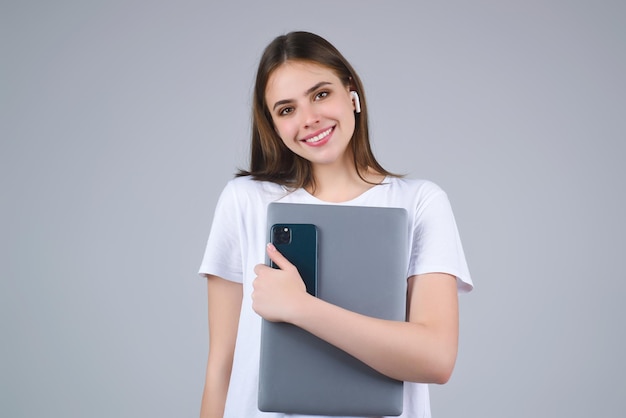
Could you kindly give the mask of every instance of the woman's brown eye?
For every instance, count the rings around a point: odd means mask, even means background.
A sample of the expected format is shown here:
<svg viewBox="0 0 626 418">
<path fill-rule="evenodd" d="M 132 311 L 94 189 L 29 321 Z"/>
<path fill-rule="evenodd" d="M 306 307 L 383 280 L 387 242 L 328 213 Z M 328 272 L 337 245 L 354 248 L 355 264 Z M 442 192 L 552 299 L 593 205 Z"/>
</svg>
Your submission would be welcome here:
<svg viewBox="0 0 626 418">
<path fill-rule="evenodd" d="M 321 92 L 316 95 L 316 99 L 319 99 L 327 97 L 329 93 L 326 91 L 322 91 L 324 92 Z"/>
</svg>

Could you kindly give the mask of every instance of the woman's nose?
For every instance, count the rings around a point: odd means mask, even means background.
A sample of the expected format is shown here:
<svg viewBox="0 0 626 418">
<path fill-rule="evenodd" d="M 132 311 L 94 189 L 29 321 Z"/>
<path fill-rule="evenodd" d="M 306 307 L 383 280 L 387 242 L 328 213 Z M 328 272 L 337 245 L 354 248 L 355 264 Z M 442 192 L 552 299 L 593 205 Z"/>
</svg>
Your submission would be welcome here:
<svg viewBox="0 0 626 418">
<path fill-rule="evenodd" d="M 315 106 L 309 105 L 301 108 L 302 122 L 305 128 L 306 127 L 314 126 L 319 123 L 320 119 L 319 114 Z"/>
</svg>

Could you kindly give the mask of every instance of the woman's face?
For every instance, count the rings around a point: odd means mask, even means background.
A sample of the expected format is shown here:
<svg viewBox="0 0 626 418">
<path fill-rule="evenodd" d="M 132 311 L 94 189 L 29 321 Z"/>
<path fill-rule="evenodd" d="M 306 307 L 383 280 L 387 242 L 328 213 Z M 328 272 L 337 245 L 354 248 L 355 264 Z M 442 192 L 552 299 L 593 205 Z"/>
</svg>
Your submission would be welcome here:
<svg viewBox="0 0 626 418">
<path fill-rule="evenodd" d="M 269 78 L 265 93 L 265 97 L 276 131 L 286 146 L 295 153 L 311 162 L 313 166 L 341 164 L 353 165 L 348 145 L 354 132 L 355 126 L 354 106 L 347 85 L 346 87 L 332 70 L 322 65 L 303 61 L 287 61 L 276 69 Z"/>
</svg>

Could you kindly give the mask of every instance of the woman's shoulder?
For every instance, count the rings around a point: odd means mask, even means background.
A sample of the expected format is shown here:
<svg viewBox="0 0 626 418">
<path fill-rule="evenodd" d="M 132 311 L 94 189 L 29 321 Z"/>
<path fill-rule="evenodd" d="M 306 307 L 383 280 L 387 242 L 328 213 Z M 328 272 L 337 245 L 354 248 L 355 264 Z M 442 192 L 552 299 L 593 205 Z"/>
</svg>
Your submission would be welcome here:
<svg viewBox="0 0 626 418">
<path fill-rule="evenodd" d="M 255 180 L 252 176 L 248 175 L 243 176 L 238 176 L 231 179 L 227 181 L 225 188 L 230 189 L 245 191 L 250 191 L 270 189 L 278 188 L 280 190 L 281 186 L 277 184 L 271 182 Z"/>
<path fill-rule="evenodd" d="M 412 195 L 419 194 L 432 195 L 430 194 L 444 193 L 443 189 L 436 183 L 430 180 L 425 179 L 401 177 L 389 177 L 384 181 L 387 183 L 394 189 L 399 189 L 407 193 L 411 193 Z"/>
<path fill-rule="evenodd" d="M 272 182 L 255 180 L 252 176 L 239 176 L 229 180 L 224 187 L 224 193 L 243 198 L 250 199 L 259 198 L 263 200 L 270 200 L 278 198 L 285 194 L 285 189 L 281 186 Z"/>
<path fill-rule="evenodd" d="M 411 212 L 417 212 L 430 205 L 432 201 L 441 200 L 447 200 L 447 195 L 439 185 L 432 181 L 424 179 L 401 177 L 388 177 L 382 184 L 375 197 L 380 205 L 402 207 Z"/>
</svg>

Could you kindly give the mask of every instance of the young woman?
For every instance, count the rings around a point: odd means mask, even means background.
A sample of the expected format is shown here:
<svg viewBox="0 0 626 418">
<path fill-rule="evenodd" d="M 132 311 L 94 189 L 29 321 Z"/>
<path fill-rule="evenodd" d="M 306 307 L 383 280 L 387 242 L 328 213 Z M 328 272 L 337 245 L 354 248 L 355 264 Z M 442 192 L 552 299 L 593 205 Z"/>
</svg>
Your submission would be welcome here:
<svg viewBox="0 0 626 418">
<path fill-rule="evenodd" d="M 227 184 L 218 202 L 200 273 L 208 278 L 209 353 L 201 417 L 279 417 L 283 414 L 259 413 L 257 406 L 260 330 L 261 318 L 295 324 L 345 351 L 387 376 L 405 381 L 403 418 L 430 417 L 428 383 L 444 383 L 450 378 L 457 354 L 458 326 L 457 292 L 470 290 L 472 285 L 452 212 L 446 194 L 436 185 L 428 181 L 404 179 L 385 170 L 374 158 L 369 144 L 366 103 L 361 81 L 352 67 L 334 47 L 319 36 L 304 32 L 293 32 L 277 38 L 265 49 L 258 68 L 253 101 L 253 122 L 250 170 L 242 172 Z M 356 314 L 309 295 L 297 271 L 272 245 L 265 242 L 267 204 L 274 202 L 339 204 L 406 208 L 409 214 L 410 242 L 406 322 L 386 321 Z M 281 269 L 264 266 L 265 252 Z"/>
</svg>

